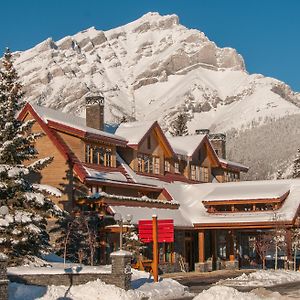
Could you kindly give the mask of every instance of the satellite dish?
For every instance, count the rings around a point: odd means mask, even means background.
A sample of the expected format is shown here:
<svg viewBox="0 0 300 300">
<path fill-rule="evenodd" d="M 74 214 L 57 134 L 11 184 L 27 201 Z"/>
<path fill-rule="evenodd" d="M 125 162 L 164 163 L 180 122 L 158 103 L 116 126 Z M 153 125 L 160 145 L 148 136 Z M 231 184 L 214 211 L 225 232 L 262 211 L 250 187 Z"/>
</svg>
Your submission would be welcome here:
<svg viewBox="0 0 300 300">
<path fill-rule="evenodd" d="M 7 215 L 9 212 L 9 210 L 7 206 L 1 206 L 0 209 L 0 215 L 3 216 Z"/>
</svg>

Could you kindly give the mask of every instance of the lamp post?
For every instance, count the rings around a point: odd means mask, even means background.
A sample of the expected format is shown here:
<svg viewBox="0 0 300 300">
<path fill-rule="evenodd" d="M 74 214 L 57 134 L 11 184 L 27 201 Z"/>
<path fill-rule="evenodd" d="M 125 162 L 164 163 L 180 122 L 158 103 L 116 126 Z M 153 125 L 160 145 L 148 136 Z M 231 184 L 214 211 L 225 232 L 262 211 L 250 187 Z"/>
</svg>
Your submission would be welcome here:
<svg viewBox="0 0 300 300">
<path fill-rule="evenodd" d="M 120 238 L 119 250 L 122 250 L 123 248 L 123 225 L 126 224 L 130 224 L 132 220 L 133 215 L 128 214 L 124 217 L 119 213 L 115 213 L 114 218 L 115 222 L 116 221 L 120 228 L 120 234 L 119 238 Z"/>
</svg>

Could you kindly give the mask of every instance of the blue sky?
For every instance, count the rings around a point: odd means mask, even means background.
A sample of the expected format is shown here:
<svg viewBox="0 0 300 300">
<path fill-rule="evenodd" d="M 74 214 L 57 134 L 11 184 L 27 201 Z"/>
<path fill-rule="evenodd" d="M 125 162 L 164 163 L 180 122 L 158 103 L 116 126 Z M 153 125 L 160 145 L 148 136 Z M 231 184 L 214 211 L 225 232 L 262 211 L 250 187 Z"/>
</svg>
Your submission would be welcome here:
<svg viewBox="0 0 300 300">
<path fill-rule="evenodd" d="M 298 71 L 300 67 L 300 40 L 299 36 L 300 26 L 300 1 L 296 0 L 102 0 L 18 0 L 1 2 L 0 11 L 0 51 L 8 45 L 13 51 L 27 49 L 49 37 L 57 40 L 67 35 L 71 35 L 81 30 L 94 26 L 98 29 L 106 30 L 133 21 L 149 11 L 156 11 L 162 14 L 169 14 L 174 13 L 178 15 L 182 24 L 190 28 L 195 28 L 202 31 L 221 48 L 226 46 L 236 48 L 245 59 L 247 70 L 251 73 L 259 73 L 283 80 L 295 90 L 300 92 L 300 77 Z"/>
</svg>

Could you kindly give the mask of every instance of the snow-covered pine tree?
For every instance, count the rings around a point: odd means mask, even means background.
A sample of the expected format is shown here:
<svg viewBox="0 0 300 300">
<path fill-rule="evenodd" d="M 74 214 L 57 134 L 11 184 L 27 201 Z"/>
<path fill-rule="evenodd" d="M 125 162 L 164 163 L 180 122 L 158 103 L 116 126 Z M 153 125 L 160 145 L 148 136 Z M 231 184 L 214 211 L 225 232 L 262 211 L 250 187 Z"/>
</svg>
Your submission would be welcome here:
<svg viewBox="0 0 300 300">
<path fill-rule="evenodd" d="M 188 131 L 187 124 L 188 118 L 186 113 L 180 113 L 173 121 L 170 125 L 170 132 L 172 136 L 184 136 L 188 135 Z"/>
<path fill-rule="evenodd" d="M 26 179 L 33 172 L 38 172 L 46 166 L 53 160 L 50 157 L 37 160 L 37 152 L 34 146 L 34 141 L 42 135 L 30 132 L 34 122 L 32 121 L 27 121 L 23 123 L 16 119 L 17 112 L 21 109 L 23 104 L 21 99 L 23 95 L 16 71 L 13 66 L 11 53 L 7 48 L 2 61 L 2 68 L 0 71 L 0 209 L 0 251 L 9 256 L 11 264 L 20 263 L 26 255 L 38 255 L 40 251 L 48 249 L 49 245 L 49 237 L 46 230 L 47 218 L 51 215 L 58 215 L 62 212 L 53 202 L 44 195 L 44 193 L 47 187 L 37 184 L 31 183 Z M 56 192 L 54 188 L 49 188 L 49 190 Z M 35 162 L 30 164 L 30 160 Z"/>
<path fill-rule="evenodd" d="M 300 177 L 300 147 L 297 151 L 297 153 L 295 159 L 293 161 L 293 169 L 292 178 L 296 178 Z"/>
<path fill-rule="evenodd" d="M 138 236 L 136 228 L 130 226 L 129 231 L 123 234 L 123 238 L 125 241 L 123 245 L 123 248 L 128 251 L 132 253 L 135 261 L 138 261 L 138 258 L 141 253 L 142 255 L 146 247 L 144 243 L 140 241 Z"/>
</svg>

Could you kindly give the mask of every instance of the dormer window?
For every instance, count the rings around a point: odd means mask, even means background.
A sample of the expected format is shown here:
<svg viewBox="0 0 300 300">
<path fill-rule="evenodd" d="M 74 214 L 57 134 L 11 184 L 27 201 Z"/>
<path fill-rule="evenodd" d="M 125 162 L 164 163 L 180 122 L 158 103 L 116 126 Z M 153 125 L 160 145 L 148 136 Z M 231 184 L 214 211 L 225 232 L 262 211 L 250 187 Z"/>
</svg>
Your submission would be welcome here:
<svg viewBox="0 0 300 300">
<path fill-rule="evenodd" d="M 94 164 L 108 167 L 112 167 L 113 166 L 112 155 L 112 149 L 108 147 L 95 145 L 86 144 L 85 149 L 85 162 L 90 164 Z"/>
</svg>

